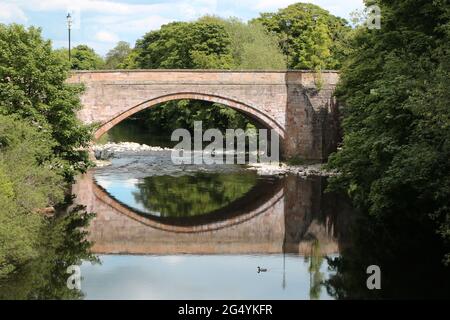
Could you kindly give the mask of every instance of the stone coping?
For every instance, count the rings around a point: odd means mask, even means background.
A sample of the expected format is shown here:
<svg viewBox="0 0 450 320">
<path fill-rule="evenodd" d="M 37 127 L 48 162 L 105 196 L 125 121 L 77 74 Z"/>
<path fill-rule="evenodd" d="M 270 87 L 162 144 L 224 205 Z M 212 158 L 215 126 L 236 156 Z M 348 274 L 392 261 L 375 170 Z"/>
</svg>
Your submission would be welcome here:
<svg viewBox="0 0 450 320">
<path fill-rule="evenodd" d="M 130 72 L 177 72 L 206 73 L 317 73 L 312 70 L 231 70 L 209 69 L 117 69 L 115 70 L 71 70 L 70 72 L 75 74 L 80 73 L 107 73 Z M 340 73 L 339 71 L 335 70 L 322 70 L 321 73 Z"/>
</svg>

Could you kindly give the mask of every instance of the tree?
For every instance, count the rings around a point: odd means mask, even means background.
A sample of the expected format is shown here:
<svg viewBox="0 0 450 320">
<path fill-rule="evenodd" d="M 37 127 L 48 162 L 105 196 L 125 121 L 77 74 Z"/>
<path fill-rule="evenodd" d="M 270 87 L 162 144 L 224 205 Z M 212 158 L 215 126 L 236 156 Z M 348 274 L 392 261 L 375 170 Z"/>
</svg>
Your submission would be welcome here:
<svg viewBox="0 0 450 320">
<path fill-rule="evenodd" d="M 277 38 L 273 35 L 269 34 L 263 26 L 259 22 L 251 23 L 245 23 L 235 18 L 225 19 L 213 16 L 204 16 L 198 20 L 207 23 L 214 23 L 223 26 L 230 38 L 230 47 L 233 60 L 233 69 L 248 70 L 281 70 L 286 68 L 285 59 L 278 45 Z"/>
<path fill-rule="evenodd" d="M 287 58 L 289 69 L 309 69 L 313 70 L 334 69 L 339 69 L 346 54 L 345 45 L 341 44 L 347 41 L 346 34 L 351 30 L 344 19 L 333 16 L 327 11 L 315 5 L 302 3 L 296 3 L 278 11 L 277 13 L 263 13 L 256 19 L 251 22 L 260 22 L 268 31 L 274 34 L 278 37 L 279 44 Z"/>
<path fill-rule="evenodd" d="M 97 54 L 94 50 L 86 45 L 79 45 L 71 49 L 71 58 L 70 69 L 75 70 L 97 70 L 105 68 L 105 62 L 102 57 Z M 69 54 L 68 49 L 62 48 L 55 51 L 60 60 L 69 61 Z"/>
<path fill-rule="evenodd" d="M 340 175 L 332 179 L 332 187 L 347 190 L 357 208 L 375 224 L 388 224 L 397 217 L 425 225 L 431 220 L 437 233 L 441 235 L 447 255 L 443 262 L 450 263 L 450 199 L 450 110 L 449 106 L 450 48 L 450 17 L 446 1 L 397 1 L 379 0 L 379 4 L 383 13 L 382 30 L 361 30 L 357 35 L 354 42 L 355 49 L 343 70 L 337 92 L 337 97 L 345 107 L 343 124 L 344 134 L 343 148 L 330 158 L 329 166 L 340 171 Z"/>
<path fill-rule="evenodd" d="M 124 69 L 138 69 L 139 67 L 137 60 L 139 53 L 136 49 L 132 49 L 130 53 L 125 57 L 119 67 L 119 68 Z"/>
<path fill-rule="evenodd" d="M 223 26 L 216 24 L 197 22 L 190 23 L 186 22 L 176 22 L 165 25 L 163 25 L 160 30 L 149 32 L 141 39 L 136 42 L 136 49 L 138 53 L 136 60 L 139 67 L 153 69 L 159 68 L 168 69 L 188 69 L 207 68 L 230 69 L 232 63 L 232 59 L 229 46 L 230 39 Z"/>
<path fill-rule="evenodd" d="M 107 53 L 104 67 L 107 69 L 115 69 L 122 68 L 125 66 L 125 62 L 127 58 L 130 54 L 132 50 L 129 44 L 130 43 L 128 43 L 124 41 L 119 41 L 116 46 Z"/>
<path fill-rule="evenodd" d="M 44 221 L 35 211 L 39 208 L 43 208 L 54 205 L 63 199 L 63 188 L 64 184 L 62 179 L 60 161 L 53 156 L 52 149 L 53 140 L 50 134 L 39 130 L 22 120 L 18 120 L 16 116 L 0 116 L 0 226 L 0 278 L 14 271 L 16 267 L 23 264 L 36 256 L 36 245 L 39 240 L 39 233 Z"/>
<path fill-rule="evenodd" d="M 85 170 L 89 162 L 87 154 L 83 149 L 88 146 L 91 139 L 91 128 L 83 125 L 77 118 L 76 113 L 81 107 L 79 95 L 83 89 L 79 86 L 70 85 L 65 82 L 69 74 L 69 68 L 68 61 L 52 50 L 50 41 L 43 40 L 41 36 L 41 30 L 33 27 L 26 29 L 22 26 L 13 24 L 9 25 L 0 25 L 0 114 L 7 115 L 15 115 L 27 121 L 40 130 L 49 133 L 52 138 L 51 144 L 53 153 L 64 160 L 63 164 L 66 178 L 71 179 L 77 171 Z"/>
<path fill-rule="evenodd" d="M 96 70 L 104 68 L 104 62 L 101 56 L 100 56 L 91 48 L 86 45 L 79 45 L 74 47 L 71 53 L 71 69 L 76 70 Z"/>
<path fill-rule="evenodd" d="M 65 199 L 64 195 L 67 185 L 77 171 L 85 169 L 88 165 L 87 153 L 80 149 L 88 145 L 91 137 L 90 128 L 84 126 L 77 120 L 76 111 L 80 107 L 79 94 L 82 88 L 71 86 L 65 83 L 69 68 L 67 59 L 62 59 L 58 53 L 52 50 L 50 41 L 43 40 L 39 29 L 31 27 L 27 30 L 22 25 L 0 25 L 0 205 L 0 275 L 2 288 L 6 277 L 20 273 L 31 262 L 42 258 L 42 252 L 56 244 L 55 238 L 45 242 L 44 238 L 50 234 L 49 220 L 39 213 L 46 207 L 58 207 Z M 52 260 L 52 265 L 56 265 L 67 257 Z M 68 230 L 58 229 L 60 239 Z M 54 273 L 47 276 L 53 280 Z M 76 213 L 70 218 L 76 220 Z M 56 232 L 51 234 L 56 237 Z"/>
</svg>

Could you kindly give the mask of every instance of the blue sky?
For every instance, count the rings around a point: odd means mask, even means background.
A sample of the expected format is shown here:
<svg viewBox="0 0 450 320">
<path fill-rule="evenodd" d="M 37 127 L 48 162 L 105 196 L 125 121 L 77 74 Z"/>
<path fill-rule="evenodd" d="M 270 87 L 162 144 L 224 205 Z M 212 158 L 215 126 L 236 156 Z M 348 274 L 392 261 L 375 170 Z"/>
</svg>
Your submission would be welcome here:
<svg viewBox="0 0 450 320">
<path fill-rule="evenodd" d="M 286 0 L 151 0 L 146 1 L 142 0 L 0 0 L 0 23 L 18 23 L 42 27 L 44 37 L 52 39 L 54 47 L 67 47 L 67 37 L 66 16 L 68 11 L 72 11 L 75 21 L 75 25 L 72 32 L 72 40 L 74 46 L 82 43 L 90 46 L 103 56 L 120 40 L 128 41 L 133 47 L 136 40 L 149 31 L 157 29 L 163 24 L 173 21 L 190 21 L 206 14 L 213 14 L 225 17 L 237 17 L 245 21 L 258 16 L 260 12 L 273 12 L 288 5 L 300 1 Z M 363 0 L 303 0 L 300 2 L 307 2 L 316 4 L 328 10 L 335 15 L 348 18 L 350 12 L 363 7 Z"/>
</svg>

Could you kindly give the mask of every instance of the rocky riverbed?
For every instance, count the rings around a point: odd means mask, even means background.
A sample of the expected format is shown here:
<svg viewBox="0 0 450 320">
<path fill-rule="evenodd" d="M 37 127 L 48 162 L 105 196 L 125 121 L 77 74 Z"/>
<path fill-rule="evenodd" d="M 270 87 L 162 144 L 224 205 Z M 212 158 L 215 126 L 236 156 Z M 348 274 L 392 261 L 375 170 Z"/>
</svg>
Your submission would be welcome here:
<svg viewBox="0 0 450 320">
<path fill-rule="evenodd" d="M 217 164 L 208 165 L 204 164 L 188 164 L 176 165 L 172 160 L 172 152 L 177 150 L 167 148 L 153 147 L 136 143 L 125 142 L 121 143 L 110 143 L 102 145 L 94 145 L 93 150 L 95 157 L 99 175 L 103 171 L 108 171 L 112 170 L 125 175 L 133 171 L 136 179 L 140 176 L 157 175 L 182 175 L 192 172 L 227 172 L 237 170 L 242 170 L 242 166 Z M 336 174 L 336 173 L 325 170 L 322 164 L 299 165 L 295 166 L 284 163 L 253 163 L 243 166 L 248 170 L 256 170 L 259 175 L 276 175 L 295 174 L 301 176 L 331 176 Z"/>
</svg>

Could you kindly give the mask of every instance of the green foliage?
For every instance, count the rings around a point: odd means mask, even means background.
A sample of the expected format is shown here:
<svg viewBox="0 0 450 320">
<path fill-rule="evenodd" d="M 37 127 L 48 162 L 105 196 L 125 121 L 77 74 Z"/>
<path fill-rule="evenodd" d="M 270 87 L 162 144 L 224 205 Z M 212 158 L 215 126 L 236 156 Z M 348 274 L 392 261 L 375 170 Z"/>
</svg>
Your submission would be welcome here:
<svg viewBox="0 0 450 320">
<path fill-rule="evenodd" d="M 307 161 L 304 159 L 296 155 L 287 159 L 286 162 L 288 165 L 297 166 L 303 165 L 307 164 Z"/>
<path fill-rule="evenodd" d="M 42 209 L 55 206 L 63 201 L 66 182 L 71 180 L 76 172 L 84 170 L 88 166 L 87 153 L 81 150 L 87 146 L 91 137 L 91 129 L 82 125 L 75 115 L 80 106 L 79 95 L 83 88 L 67 85 L 65 81 L 69 74 L 69 66 L 66 58 L 61 57 L 61 53 L 52 51 L 50 42 L 42 39 L 40 30 L 32 27 L 25 29 L 22 25 L 0 25 L 0 188 L 1 192 L 0 197 L 0 277 L 3 278 L 17 272 L 25 265 L 39 257 L 42 238 L 47 222 L 38 212 Z"/>
<path fill-rule="evenodd" d="M 130 54 L 132 50 L 129 44 L 130 43 L 128 43 L 124 41 L 119 41 L 116 46 L 108 52 L 106 56 L 104 68 L 107 69 L 119 69 L 123 68 L 126 64 L 126 60 L 127 58 Z"/>
<path fill-rule="evenodd" d="M 136 63 L 139 68 L 158 69 L 190 69 L 205 68 L 230 69 L 232 65 L 232 59 L 229 47 L 230 39 L 223 26 L 217 24 L 213 24 L 202 22 L 176 22 L 165 25 L 163 25 L 160 30 L 148 32 L 142 39 L 137 41 L 135 50 L 137 51 Z"/>
<path fill-rule="evenodd" d="M 81 298 L 81 292 L 68 289 L 66 285 L 67 275 L 66 270 L 68 266 L 80 264 L 82 259 L 95 261 L 93 255 L 89 253 L 90 243 L 85 240 L 86 232 L 81 229 L 86 227 L 93 215 L 87 214 L 82 207 L 74 207 L 68 215 L 55 218 L 45 218 L 38 210 L 51 206 L 62 211 L 67 210 L 59 205 L 64 201 L 64 191 L 68 187 L 63 178 L 61 160 L 54 156 L 52 149 L 53 140 L 49 133 L 38 129 L 23 120 L 19 120 L 12 116 L 0 116 L 0 258 L 0 299 L 42 299 Z"/>
<path fill-rule="evenodd" d="M 40 230 L 34 251 L 34 258 L 9 276 L 4 278 L 0 278 L 0 300 L 7 299 L 17 300 L 20 299 L 79 299 L 83 297 L 83 292 L 67 288 L 67 280 L 69 275 L 66 271 L 69 266 L 76 265 L 80 265 L 82 261 L 89 261 L 96 264 L 98 260 L 90 251 L 91 243 L 86 240 L 87 231 L 84 231 L 93 217 L 93 214 L 86 213 L 84 207 L 76 206 L 66 215 L 44 221 Z"/>
<path fill-rule="evenodd" d="M 442 1 L 398 1 L 394 3 L 382 0 L 378 1 L 383 13 L 382 30 L 359 31 L 354 42 L 355 49 L 343 71 L 340 84 L 336 94 L 345 107 L 343 126 L 345 132 L 343 149 L 331 157 L 329 166 L 340 171 L 341 175 L 331 180 L 334 188 L 344 188 L 360 210 L 383 221 L 391 216 L 398 216 L 425 223 L 432 218 L 437 230 L 447 244 L 447 262 L 450 262 L 449 248 L 450 234 L 450 137 L 450 88 L 449 84 L 450 72 L 450 15 Z"/>
<path fill-rule="evenodd" d="M 69 74 L 69 67 L 66 59 L 62 58 L 60 53 L 52 52 L 51 43 L 42 39 L 40 30 L 33 27 L 26 29 L 22 26 L 13 24 L 8 26 L 0 24 L 0 114 L 8 115 L 13 114 L 27 120 L 37 128 L 50 134 L 53 139 L 50 143 L 53 153 L 64 160 L 66 177 L 70 179 L 75 172 L 86 168 L 87 162 L 87 153 L 80 149 L 87 146 L 91 138 L 91 128 L 82 125 L 76 116 L 76 111 L 81 108 L 79 97 L 82 88 L 64 83 Z"/>
<path fill-rule="evenodd" d="M 94 50 L 86 45 L 78 45 L 71 50 L 71 69 L 76 70 L 98 70 L 104 68 L 104 61 L 102 57 L 97 54 Z"/>
<path fill-rule="evenodd" d="M 346 47 L 344 44 L 346 40 L 346 34 L 350 32 L 350 28 L 345 20 L 332 15 L 327 11 L 315 5 L 302 3 L 296 3 L 278 11 L 277 13 L 263 13 L 253 22 L 259 22 L 270 32 L 277 35 L 280 47 L 288 58 L 288 67 L 291 69 L 307 69 L 319 71 L 325 69 L 339 69 L 346 54 Z"/>
<path fill-rule="evenodd" d="M 211 104 L 207 102 L 195 100 L 181 100 L 170 102 L 156 106 L 143 112 L 139 117 L 145 120 L 146 126 L 150 132 L 170 134 L 177 128 L 185 128 L 193 133 L 195 121 L 203 121 L 203 129 L 216 128 L 224 132 L 228 128 L 238 128 L 247 129 L 254 128 L 254 125 L 245 117 L 239 113 L 228 107 L 220 104 Z"/>
<path fill-rule="evenodd" d="M 89 252 L 90 243 L 85 240 L 86 232 L 79 229 L 86 227 L 93 214 L 84 213 L 83 208 L 75 207 L 67 216 L 49 219 L 39 214 L 39 209 L 52 206 L 60 210 L 65 210 L 58 205 L 64 201 L 64 191 L 68 187 L 63 178 L 61 160 L 54 156 L 52 150 L 53 141 L 51 135 L 34 127 L 23 120 L 19 120 L 12 116 L 0 116 L 0 259 L 0 299 L 42 299 L 79 298 L 82 293 L 67 289 L 66 282 L 67 277 L 66 270 L 67 266 L 81 263 L 81 259 L 93 260 L 93 256 Z"/>
<path fill-rule="evenodd" d="M 139 191 L 134 193 L 135 200 L 151 211 L 160 213 L 161 217 L 181 217 L 202 215 L 207 214 L 224 207 L 236 200 L 244 196 L 256 183 L 256 175 L 252 173 L 244 174 L 241 172 L 238 173 L 219 174 L 212 174 L 201 173 L 194 176 L 186 175 L 176 177 L 170 176 L 157 176 L 145 178 L 143 182 L 137 186 Z"/>
<path fill-rule="evenodd" d="M 70 68 L 73 70 L 95 70 L 104 69 L 105 65 L 105 62 L 102 57 L 97 54 L 94 50 L 86 45 L 79 45 L 71 49 L 71 59 Z M 63 48 L 56 51 L 60 58 L 67 60 L 69 56 L 68 49 Z"/>
<path fill-rule="evenodd" d="M 122 62 L 118 67 L 120 69 L 139 69 L 138 63 L 137 61 L 139 54 L 138 50 L 132 49 L 132 51 L 124 58 Z"/>
<path fill-rule="evenodd" d="M 35 213 L 37 209 L 54 205 L 63 199 L 63 192 L 64 182 L 61 175 L 62 170 L 61 161 L 53 157 L 52 150 L 52 138 L 48 133 L 40 131 L 23 121 L 18 120 L 11 116 L 0 116 L 0 243 L 0 278 L 14 271 L 17 266 L 23 264 L 36 256 L 35 251 L 43 221 L 42 217 Z"/>
<path fill-rule="evenodd" d="M 204 16 L 198 20 L 206 23 L 222 25 L 225 29 L 230 38 L 230 45 L 233 61 L 233 69 L 242 70 L 278 70 L 286 68 L 285 59 L 278 45 L 278 42 L 276 37 L 268 33 L 260 23 L 245 23 L 235 18 L 224 19 L 219 17 L 211 16 Z"/>
</svg>

